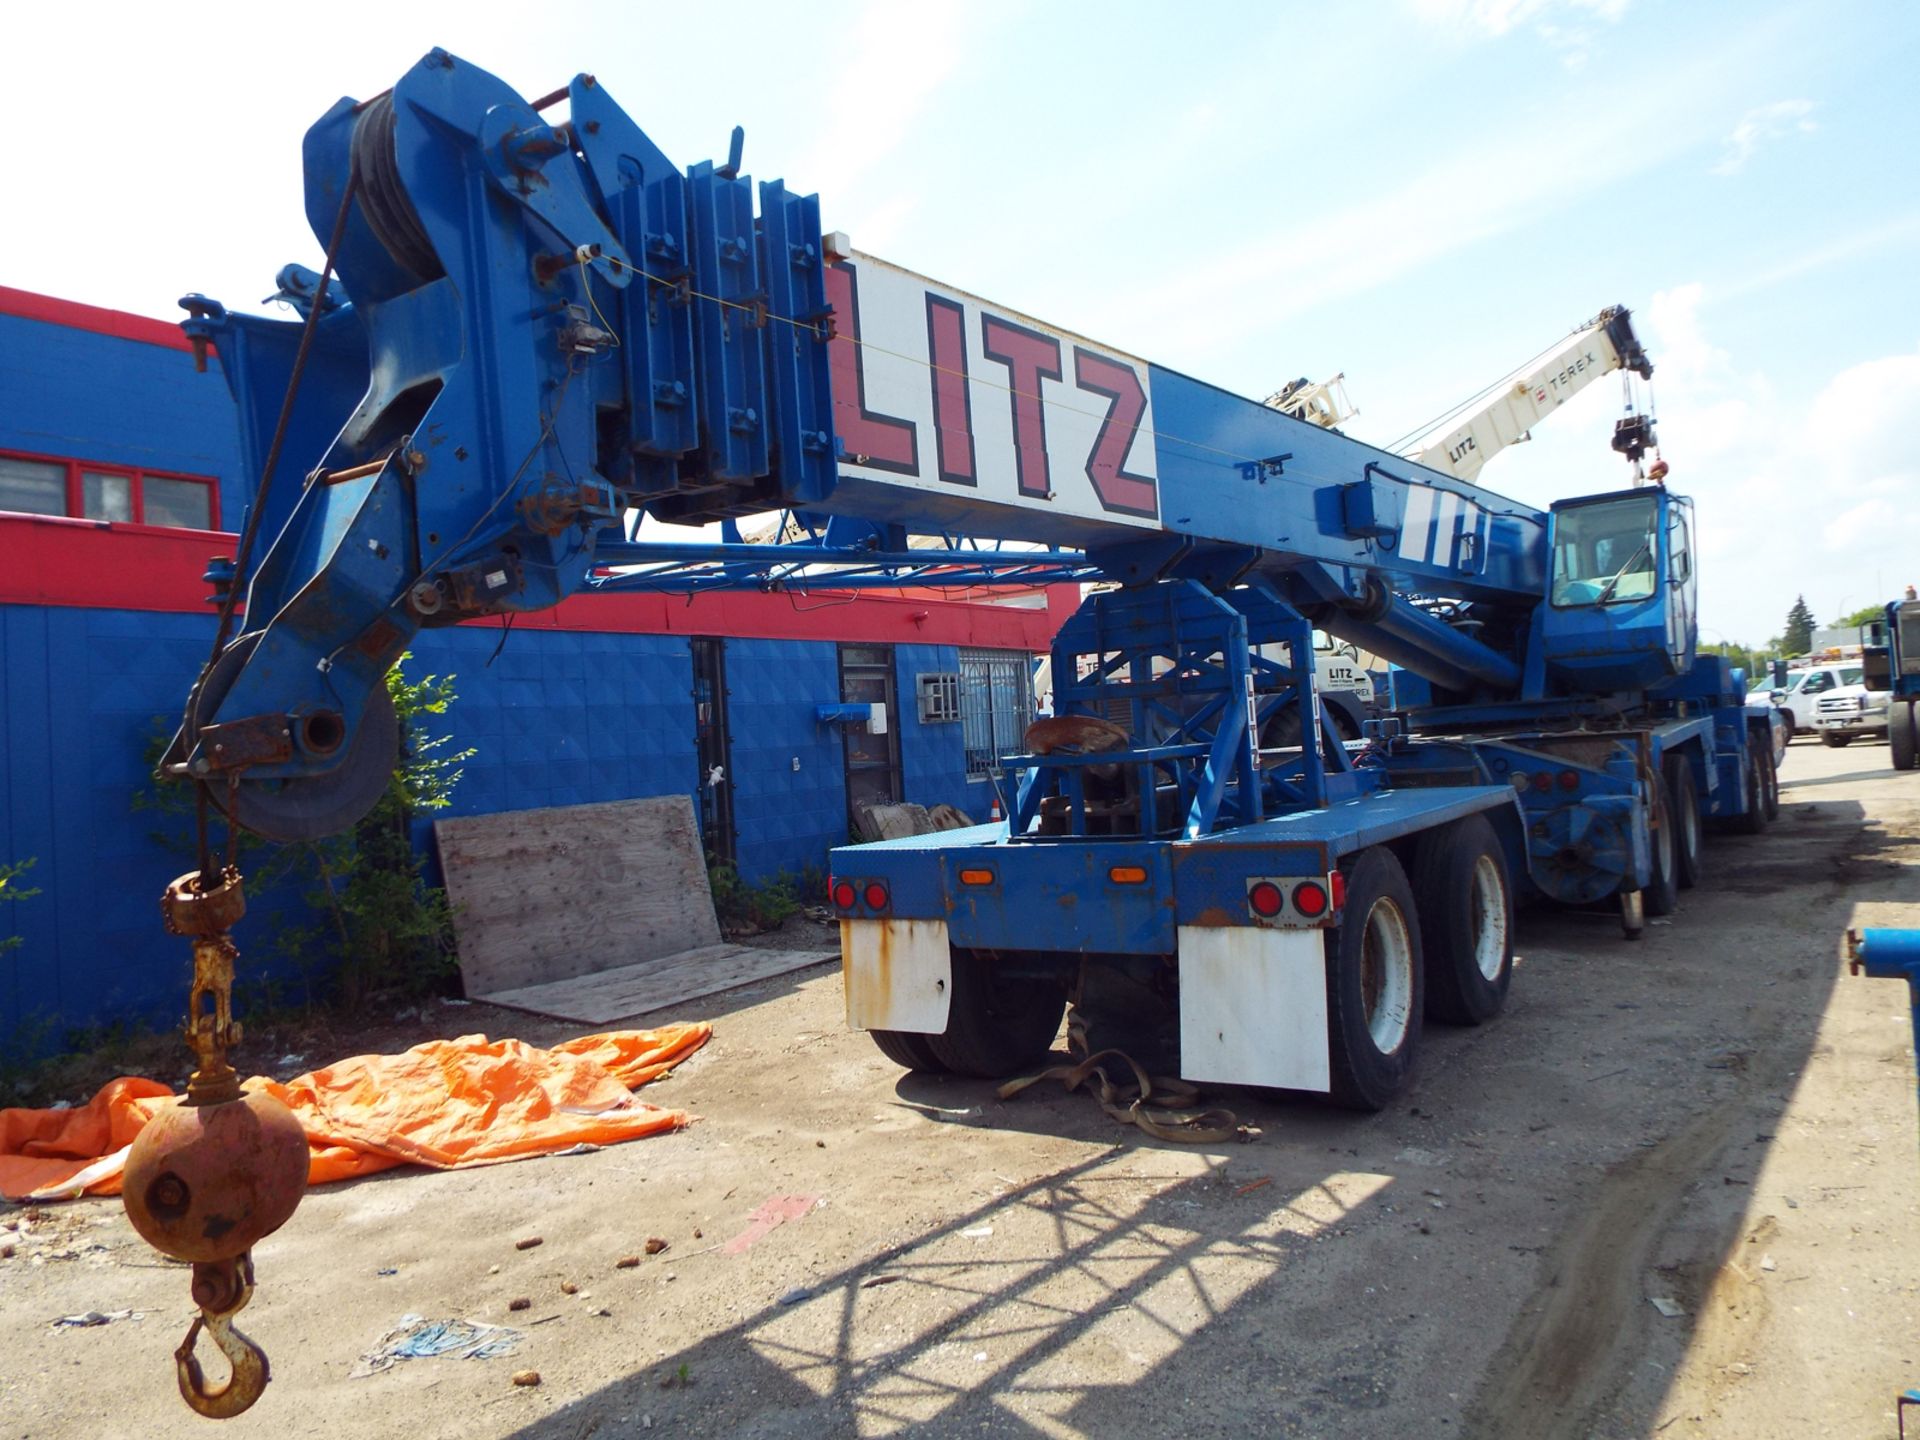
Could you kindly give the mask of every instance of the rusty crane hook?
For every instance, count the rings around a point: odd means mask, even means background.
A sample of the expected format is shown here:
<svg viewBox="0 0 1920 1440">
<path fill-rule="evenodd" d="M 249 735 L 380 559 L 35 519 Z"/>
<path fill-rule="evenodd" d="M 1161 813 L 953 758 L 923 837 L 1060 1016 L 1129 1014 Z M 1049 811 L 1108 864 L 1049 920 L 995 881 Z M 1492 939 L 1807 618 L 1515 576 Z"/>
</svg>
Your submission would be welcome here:
<svg viewBox="0 0 1920 1440">
<path fill-rule="evenodd" d="M 193 1295 L 201 1309 L 175 1354 L 178 1385 L 184 1401 L 198 1414 L 211 1419 L 233 1418 L 249 1408 L 260 1398 L 271 1376 L 268 1358 L 259 1345 L 233 1326 L 233 1317 L 246 1306 L 253 1293 L 253 1268 L 250 1253 L 234 1260 L 194 1264 Z M 210 1388 L 194 1348 L 204 1328 L 230 1365 L 231 1375 L 224 1383 Z"/>
</svg>

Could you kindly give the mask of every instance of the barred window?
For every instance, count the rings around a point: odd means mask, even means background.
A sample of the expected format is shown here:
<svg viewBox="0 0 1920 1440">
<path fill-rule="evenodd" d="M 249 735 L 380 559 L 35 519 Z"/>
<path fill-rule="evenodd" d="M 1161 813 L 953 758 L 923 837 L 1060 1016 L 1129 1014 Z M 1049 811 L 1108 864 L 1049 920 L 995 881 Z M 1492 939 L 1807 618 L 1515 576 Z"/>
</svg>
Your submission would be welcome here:
<svg viewBox="0 0 1920 1440">
<path fill-rule="evenodd" d="M 1026 652 L 965 649 L 960 650 L 961 712 L 967 777 L 971 780 L 983 779 L 1003 755 L 1021 752 L 1026 728 L 1034 717 L 1031 667 L 1033 658 Z"/>
</svg>

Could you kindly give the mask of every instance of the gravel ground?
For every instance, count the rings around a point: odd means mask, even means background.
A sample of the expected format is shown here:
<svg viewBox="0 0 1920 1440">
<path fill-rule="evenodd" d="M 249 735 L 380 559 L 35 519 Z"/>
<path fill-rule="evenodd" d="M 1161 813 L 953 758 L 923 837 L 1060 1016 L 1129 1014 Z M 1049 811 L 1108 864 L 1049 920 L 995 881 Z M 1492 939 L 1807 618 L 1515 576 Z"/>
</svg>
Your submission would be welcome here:
<svg viewBox="0 0 1920 1440">
<path fill-rule="evenodd" d="M 273 1357 L 274 1384 L 232 1434 L 339 1436 L 887 1435 L 1493 1437 L 1892 1436 L 1892 1396 L 1920 1378 L 1913 1056 L 1902 987 L 1842 977 L 1835 944 L 1847 924 L 1920 925 L 1920 774 L 1893 775 L 1884 747 L 1798 745 L 1786 758 L 1783 818 L 1762 838 L 1714 837 L 1703 887 L 1631 945 L 1608 917 L 1538 911 L 1522 918 L 1510 1009 L 1481 1030 L 1430 1030 L 1417 1089 L 1390 1113 L 1358 1119 L 1303 1100 L 1223 1095 L 1261 1137 L 1211 1150 L 1165 1145 L 1108 1121 L 1087 1099 L 1037 1091 L 1003 1104 L 984 1083 L 907 1077 L 841 1024 L 837 970 L 823 966 L 650 1019 L 714 1018 L 715 1040 L 646 1098 L 701 1115 L 686 1132 L 606 1151 L 448 1174 L 401 1172 L 320 1190 L 256 1252 L 261 1288 L 244 1321 Z M 185 1276 L 134 1238 L 114 1200 L 0 1212 L 0 1311 L 11 1350 L 0 1381 L 0 1437 L 162 1437 L 213 1433 L 174 1397 L 169 1355 L 190 1318 Z M 354 1379 L 355 1361 L 405 1313 L 517 1325 L 525 1338 L 503 1359 L 418 1361 Z M 381 1043 L 478 1030 L 548 1041 L 562 1028 L 479 1006 L 434 1006 Z M 735 1250 L 762 1205 L 785 1196 L 796 1215 Z M 87 1329 L 49 1323 L 88 1310 L 136 1314 Z M 651 1235 L 669 1248 L 621 1270 Z"/>
</svg>

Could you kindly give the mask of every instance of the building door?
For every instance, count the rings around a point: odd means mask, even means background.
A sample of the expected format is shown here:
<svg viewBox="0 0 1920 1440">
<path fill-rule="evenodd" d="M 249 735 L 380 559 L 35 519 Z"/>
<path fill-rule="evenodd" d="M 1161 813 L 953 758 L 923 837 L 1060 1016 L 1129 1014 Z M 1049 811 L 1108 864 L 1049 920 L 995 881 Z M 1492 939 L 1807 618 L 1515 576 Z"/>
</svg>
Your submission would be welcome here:
<svg viewBox="0 0 1920 1440">
<path fill-rule="evenodd" d="M 842 726 L 850 831 L 859 834 L 855 822 L 860 806 L 897 803 L 902 799 L 900 764 L 897 740 L 899 717 L 896 693 L 893 646 L 841 645 L 840 650 L 841 702 L 885 706 L 885 734 L 872 734 L 867 725 L 854 722 Z"/>
<path fill-rule="evenodd" d="M 697 771 L 695 795 L 705 850 L 712 856 L 726 862 L 734 861 L 736 838 L 733 809 L 724 643 L 723 639 L 703 637 L 689 640 L 693 667 L 693 690 Z"/>
</svg>

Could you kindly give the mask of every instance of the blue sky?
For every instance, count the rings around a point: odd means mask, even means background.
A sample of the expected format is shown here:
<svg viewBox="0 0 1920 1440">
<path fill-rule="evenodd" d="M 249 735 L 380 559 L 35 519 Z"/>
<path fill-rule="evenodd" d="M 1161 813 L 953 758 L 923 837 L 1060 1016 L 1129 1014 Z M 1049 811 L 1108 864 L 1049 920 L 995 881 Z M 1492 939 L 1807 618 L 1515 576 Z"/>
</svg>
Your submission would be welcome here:
<svg viewBox="0 0 1920 1440">
<path fill-rule="evenodd" d="M 284 260 L 318 261 L 300 209 L 299 144 L 304 129 L 340 94 L 370 95 L 438 43 L 537 95 L 589 69 L 682 164 L 723 153 L 732 124 L 747 126 L 747 169 L 822 194 L 825 219 L 867 251 L 1169 366 L 1259 397 L 1291 378 L 1345 372 L 1359 436 L 1385 443 L 1499 377 L 1606 304 L 1629 304 L 1657 366 L 1654 389 L 1672 485 L 1700 503 L 1703 628 L 1712 636 L 1764 642 L 1802 591 L 1823 620 L 1920 580 L 1920 455 L 1908 438 L 1920 401 L 1920 10 L 1905 4 L 1664 4 L 1641 0 L 1429 0 L 1351 5 L 913 4 L 572 5 L 330 5 L 314 12 L 251 6 L 67 6 L 14 17 L 0 67 L 15 201 L 36 196 L 31 222 L 4 227 L 0 282 L 170 319 L 184 290 L 252 303 Z M 1482 483 L 1531 502 L 1614 487 L 1626 474 L 1606 445 L 1621 392 L 1604 380 L 1487 468 Z"/>
</svg>

